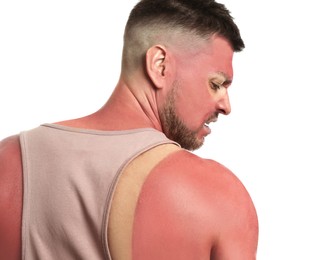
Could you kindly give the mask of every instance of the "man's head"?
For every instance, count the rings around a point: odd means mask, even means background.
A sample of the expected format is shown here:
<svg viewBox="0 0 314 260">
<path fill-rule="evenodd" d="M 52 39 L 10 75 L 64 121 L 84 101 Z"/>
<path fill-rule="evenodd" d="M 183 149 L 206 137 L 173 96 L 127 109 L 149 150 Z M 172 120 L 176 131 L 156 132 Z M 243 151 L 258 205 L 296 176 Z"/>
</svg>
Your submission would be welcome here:
<svg viewBox="0 0 314 260">
<path fill-rule="evenodd" d="M 135 67 L 142 64 L 145 54 L 149 47 L 155 44 L 163 44 L 171 40 L 175 41 L 176 35 L 185 35 L 201 39 L 208 39 L 214 35 L 219 35 L 227 39 L 235 52 L 240 51 L 244 48 L 244 44 L 237 27 L 232 18 L 228 9 L 222 4 L 218 3 L 213 0 L 142 0 L 132 9 L 125 30 L 124 41 L 123 66 L 127 66 Z"/>
<path fill-rule="evenodd" d="M 125 29 L 122 69 L 130 74 L 135 70 L 142 69 L 151 81 L 152 85 L 158 88 L 168 87 L 167 95 L 159 94 L 157 102 L 159 104 L 158 111 L 163 132 L 171 139 L 180 143 L 182 147 L 192 150 L 201 146 L 205 137 L 210 131 L 207 124 L 217 119 L 219 113 L 227 114 L 231 111 L 226 88 L 231 84 L 233 74 L 232 67 L 232 58 L 233 52 L 241 51 L 244 47 L 239 31 L 226 7 L 212 0 L 142 0 L 134 8 L 131 13 Z M 154 70 L 153 62 L 163 68 Z M 155 74 L 160 72 L 161 79 Z"/>
</svg>

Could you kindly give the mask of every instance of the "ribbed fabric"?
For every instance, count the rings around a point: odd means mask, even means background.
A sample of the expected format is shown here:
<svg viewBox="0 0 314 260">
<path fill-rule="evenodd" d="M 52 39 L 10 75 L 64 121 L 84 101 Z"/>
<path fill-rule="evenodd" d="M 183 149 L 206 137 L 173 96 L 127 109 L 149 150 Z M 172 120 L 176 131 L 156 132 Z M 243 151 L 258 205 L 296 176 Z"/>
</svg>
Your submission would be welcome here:
<svg viewBox="0 0 314 260">
<path fill-rule="evenodd" d="M 23 200 L 22 238 L 22 260 L 29 260 L 61 260 L 65 259 L 86 260 L 111 259 L 108 244 L 107 232 L 109 212 L 113 194 L 119 176 L 127 164 L 135 157 L 151 148 L 161 144 L 173 142 L 166 138 L 164 134 L 153 129 L 140 129 L 121 131 L 108 131 L 86 130 L 50 124 L 46 124 L 20 134 L 22 152 L 24 193 Z"/>
</svg>

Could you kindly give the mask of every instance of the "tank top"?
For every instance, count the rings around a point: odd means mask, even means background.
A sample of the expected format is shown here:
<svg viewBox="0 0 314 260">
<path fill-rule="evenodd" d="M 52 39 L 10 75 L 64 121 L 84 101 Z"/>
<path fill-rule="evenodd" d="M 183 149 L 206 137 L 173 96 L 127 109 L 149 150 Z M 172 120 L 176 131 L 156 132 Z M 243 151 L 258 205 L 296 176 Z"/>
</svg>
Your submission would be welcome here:
<svg viewBox="0 0 314 260">
<path fill-rule="evenodd" d="M 51 124 L 44 124 L 34 129 L 20 133 L 20 139 L 22 152 L 23 174 L 23 203 L 22 226 L 22 260 L 79 259 L 90 260 L 111 259 L 109 250 L 107 233 L 109 213 L 114 190 L 120 175 L 129 162 L 142 153 L 161 144 L 172 143 L 163 133 L 149 128 L 119 131 L 105 131 L 81 129 Z"/>
</svg>

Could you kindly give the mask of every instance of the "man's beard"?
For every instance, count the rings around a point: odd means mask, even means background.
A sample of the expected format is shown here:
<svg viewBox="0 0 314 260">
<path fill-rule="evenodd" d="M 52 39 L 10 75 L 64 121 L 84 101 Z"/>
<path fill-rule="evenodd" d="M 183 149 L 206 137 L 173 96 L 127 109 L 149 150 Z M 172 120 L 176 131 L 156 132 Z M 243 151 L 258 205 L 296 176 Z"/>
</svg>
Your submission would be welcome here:
<svg viewBox="0 0 314 260">
<path fill-rule="evenodd" d="M 175 109 L 175 102 L 176 92 L 178 85 L 174 84 L 168 95 L 167 95 L 165 104 L 162 110 L 160 115 L 163 131 L 168 138 L 180 144 L 182 148 L 189 150 L 195 150 L 199 148 L 203 145 L 204 140 L 197 139 L 197 131 L 193 131 L 188 128 L 185 124 L 177 115 Z M 201 129 L 196 129 L 199 130 Z"/>
</svg>

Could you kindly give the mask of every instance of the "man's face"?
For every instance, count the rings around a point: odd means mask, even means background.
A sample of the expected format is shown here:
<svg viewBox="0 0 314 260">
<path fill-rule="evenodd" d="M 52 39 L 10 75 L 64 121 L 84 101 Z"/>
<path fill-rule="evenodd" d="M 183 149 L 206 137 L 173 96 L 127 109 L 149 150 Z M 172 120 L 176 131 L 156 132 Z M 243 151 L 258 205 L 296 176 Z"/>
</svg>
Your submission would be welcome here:
<svg viewBox="0 0 314 260">
<path fill-rule="evenodd" d="M 168 93 L 160 116 L 163 130 L 168 137 L 177 142 L 184 148 L 190 150 L 198 149 L 204 143 L 204 139 L 210 132 L 209 124 L 216 121 L 220 113 L 228 115 L 231 111 L 228 94 L 228 88 L 232 81 L 233 73 L 232 64 L 233 50 L 227 41 L 220 37 L 214 37 L 211 41 L 207 43 L 197 53 L 176 53 L 176 78 L 172 85 L 171 89 Z"/>
</svg>

